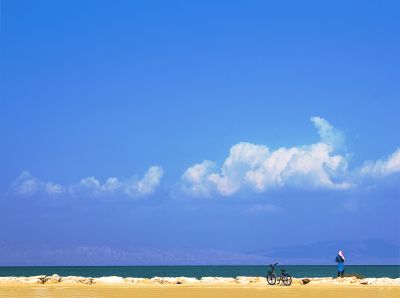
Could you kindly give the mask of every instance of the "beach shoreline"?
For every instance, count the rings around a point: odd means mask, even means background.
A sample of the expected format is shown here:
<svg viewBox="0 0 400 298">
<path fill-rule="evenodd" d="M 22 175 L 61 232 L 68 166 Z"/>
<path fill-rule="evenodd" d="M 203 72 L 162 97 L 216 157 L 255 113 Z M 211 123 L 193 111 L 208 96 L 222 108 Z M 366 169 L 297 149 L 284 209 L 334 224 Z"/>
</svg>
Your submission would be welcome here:
<svg viewBox="0 0 400 298">
<path fill-rule="evenodd" d="M 212 297 L 242 298 L 247 297 L 263 297 L 270 295 L 276 297 L 304 298 L 309 297 L 365 297 L 369 298 L 382 297 L 400 297 L 400 278 L 370 278 L 360 279 L 356 277 L 334 278 L 329 277 L 323 278 L 293 278 L 292 286 L 277 285 L 269 285 L 264 277 L 239 276 L 235 278 L 217 277 L 204 277 L 199 279 L 186 277 L 164 277 L 142 278 L 111 276 L 96 278 L 73 276 L 60 276 L 55 274 L 50 276 L 45 275 L 25 277 L 0 277 L 0 297 L 58 297 L 62 298 L 71 297 L 141 297 L 145 298 L 158 297 L 193 297 L 197 298 Z"/>
<path fill-rule="evenodd" d="M 254 298 L 270 296 L 281 298 L 287 297 L 296 298 L 321 297 L 331 298 L 338 297 L 360 297 L 374 298 L 383 297 L 388 298 L 400 296 L 400 287 L 397 285 L 379 285 L 373 284 L 368 286 L 357 284 L 311 284 L 303 285 L 295 283 L 293 286 L 270 286 L 258 284 L 160 284 L 151 283 L 145 284 L 131 284 L 127 283 L 121 284 L 70 284 L 66 283 L 48 284 L 6 284 L 2 283 L 0 286 L 0 297 L 58 297 L 62 298 L 79 297 L 111 297 L 141 297 L 145 298 L 162 297 L 168 298 L 173 297 L 185 297 L 204 298 L 206 297 L 241 298 L 249 297 Z"/>
<path fill-rule="evenodd" d="M 0 285 L 28 285 L 53 284 L 109 285 L 200 285 L 253 285 L 270 286 L 265 277 L 257 276 L 218 277 L 205 276 L 201 278 L 187 277 L 159 277 L 145 278 L 133 277 L 105 276 L 96 278 L 77 276 L 61 276 L 55 274 L 51 275 L 43 275 L 23 277 L 21 276 L 14 276 L 0 277 Z M 304 286 L 309 285 L 361 285 L 400 286 L 400 278 L 362 278 L 355 276 L 350 276 L 342 278 L 322 277 L 315 277 L 293 278 L 292 285 L 300 285 Z"/>
</svg>

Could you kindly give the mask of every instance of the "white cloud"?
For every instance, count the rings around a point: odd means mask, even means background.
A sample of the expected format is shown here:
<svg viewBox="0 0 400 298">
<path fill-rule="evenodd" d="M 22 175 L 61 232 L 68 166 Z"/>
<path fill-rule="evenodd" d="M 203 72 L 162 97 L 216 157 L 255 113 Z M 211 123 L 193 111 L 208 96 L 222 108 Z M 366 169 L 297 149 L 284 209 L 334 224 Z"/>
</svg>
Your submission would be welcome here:
<svg viewBox="0 0 400 298">
<path fill-rule="evenodd" d="M 83 187 L 85 187 L 91 189 L 96 189 L 100 188 L 100 181 L 94 177 L 92 176 L 90 177 L 89 177 L 81 179 L 79 184 Z"/>
<path fill-rule="evenodd" d="M 216 162 L 208 160 L 190 166 L 182 175 L 180 181 L 180 190 L 191 196 L 206 197 L 217 195 L 228 197 L 241 192 L 247 192 L 261 193 L 282 188 L 346 190 L 352 187 L 367 187 L 370 181 L 366 177 L 381 177 L 400 172 L 400 148 L 385 159 L 365 162 L 363 166 L 353 171 L 348 171 L 348 164 L 347 155 L 340 153 L 339 149 L 344 147 L 345 138 L 343 133 L 334 128 L 328 121 L 319 117 L 312 117 L 311 120 L 317 129 L 321 139 L 313 144 L 298 146 L 277 148 L 273 150 L 262 144 L 254 144 L 247 142 L 241 142 L 232 146 L 227 156 L 221 166 L 217 166 Z M 114 195 L 135 197 L 148 196 L 155 192 L 163 176 L 163 169 L 158 166 L 152 166 L 146 172 L 142 178 L 120 179 L 116 177 L 109 177 L 103 182 L 93 176 L 83 178 L 78 183 L 65 186 L 51 182 L 41 181 L 25 170 L 12 184 L 12 191 L 19 196 L 47 195 L 52 196 L 66 195 L 107 196 Z"/>
<path fill-rule="evenodd" d="M 25 171 L 15 180 L 12 186 L 12 189 L 14 193 L 20 196 L 49 195 L 47 196 L 64 195 L 78 195 L 103 196 L 113 194 L 127 195 L 133 197 L 138 197 L 150 195 L 155 192 L 156 188 L 159 186 L 163 173 L 163 169 L 158 166 L 152 166 L 147 171 L 142 179 L 129 179 L 121 181 L 115 177 L 109 177 L 103 184 L 96 178 L 92 176 L 81 179 L 78 184 L 64 186 L 50 182 L 44 182 L 31 175 L 29 172 Z"/>
<path fill-rule="evenodd" d="M 96 196 L 108 195 L 113 194 L 124 194 L 133 197 L 147 196 L 155 192 L 156 188 L 159 186 L 161 179 L 163 175 L 163 169 L 158 166 L 151 166 L 146 172 L 143 177 L 144 178 L 139 179 L 133 178 L 120 181 L 117 177 L 110 177 L 106 179 L 105 183 L 101 184 L 99 180 L 94 177 L 89 177 L 82 179 L 78 185 L 72 187 L 75 192 L 77 188 L 79 189 L 88 191 L 92 194 Z"/>
<path fill-rule="evenodd" d="M 400 148 L 398 148 L 394 153 L 387 157 L 387 159 L 374 161 L 368 161 L 364 163 L 360 170 L 360 174 L 363 176 L 386 176 L 395 173 L 400 172 Z"/>
<path fill-rule="evenodd" d="M 50 182 L 44 182 L 31 175 L 28 171 L 23 171 L 15 180 L 12 185 L 12 189 L 14 193 L 18 195 L 27 197 L 32 196 L 39 194 L 45 195 L 54 196 L 61 194 L 65 192 L 65 188 L 58 184 Z"/>
<path fill-rule="evenodd" d="M 45 185 L 45 192 L 50 195 L 58 195 L 64 193 L 66 191 L 64 187 L 62 185 L 53 183 L 51 182 L 47 182 Z"/>
<path fill-rule="evenodd" d="M 237 144 L 231 147 L 229 154 L 219 170 L 215 170 L 215 163 L 208 161 L 189 167 L 182 177 L 183 190 L 187 193 L 198 196 L 217 194 L 224 196 L 230 196 L 244 189 L 249 189 L 256 192 L 263 192 L 269 189 L 284 187 L 344 189 L 350 188 L 351 184 L 345 181 L 344 175 L 347 169 L 347 160 L 345 156 L 338 154 L 334 154 L 334 146 L 345 140 L 341 133 L 337 131 L 324 119 L 313 116 L 312 120 L 319 131 L 322 141 L 314 144 L 288 148 L 283 147 L 272 151 L 266 146 L 243 142 Z"/>
<path fill-rule="evenodd" d="M 122 186 L 122 184 L 119 180 L 118 178 L 114 177 L 108 177 L 106 181 L 102 186 L 102 190 L 112 192 L 118 189 Z"/>
<path fill-rule="evenodd" d="M 182 186 L 184 192 L 194 196 L 201 196 L 206 197 L 210 195 L 210 188 L 211 186 L 208 180 L 208 176 L 211 174 L 215 167 L 215 164 L 210 161 L 206 160 L 199 164 L 196 164 L 188 168 L 182 176 L 182 180 L 183 182 Z"/>
<path fill-rule="evenodd" d="M 336 182 L 336 179 L 341 177 L 347 166 L 347 161 L 342 155 L 332 155 L 332 147 L 324 143 L 318 143 L 307 146 L 287 148 L 281 148 L 272 152 L 263 162 L 260 166 L 245 173 L 244 176 L 247 183 L 258 191 L 263 191 L 269 187 L 297 186 L 303 188 L 329 188 L 340 189 L 347 188 L 351 185 L 345 182 Z"/>
<path fill-rule="evenodd" d="M 341 149 L 344 147 L 345 143 L 345 137 L 343 133 L 332 126 L 329 122 L 324 119 L 320 117 L 311 117 L 311 121 L 315 124 L 314 125 L 317 129 L 321 139 L 321 141 L 331 146 L 335 149 Z"/>
<path fill-rule="evenodd" d="M 137 185 L 132 189 L 139 195 L 145 195 L 152 194 L 155 190 L 159 184 L 162 176 L 163 176 L 163 171 L 162 167 L 152 166 L 147 171 L 142 179 L 138 181 Z"/>
<path fill-rule="evenodd" d="M 14 182 L 12 186 L 13 189 L 16 194 L 23 196 L 29 196 L 33 195 L 37 193 L 40 187 L 40 181 L 34 177 L 27 171 L 23 171 L 17 178 Z"/>
</svg>

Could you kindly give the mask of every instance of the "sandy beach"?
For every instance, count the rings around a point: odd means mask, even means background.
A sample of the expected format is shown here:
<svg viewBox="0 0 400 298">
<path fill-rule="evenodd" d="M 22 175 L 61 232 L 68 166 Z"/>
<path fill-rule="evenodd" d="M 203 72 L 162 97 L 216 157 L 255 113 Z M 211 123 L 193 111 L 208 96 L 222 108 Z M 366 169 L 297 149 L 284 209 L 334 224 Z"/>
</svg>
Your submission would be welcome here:
<svg viewBox="0 0 400 298">
<path fill-rule="evenodd" d="M 238 297 L 297 297 L 301 298 L 314 297 L 400 297 L 400 279 L 380 278 L 373 278 L 359 279 L 352 277 L 342 279 L 324 278 L 309 278 L 306 283 L 301 279 L 293 279 L 292 286 L 274 285 L 268 285 L 263 277 L 242 277 L 232 278 L 204 277 L 200 279 L 181 277 L 155 277 L 151 279 L 137 278 L 123 278 L 115 276 L 96 278 L 78 277 L 74 276 L 64 277 L 53 275 L 51 276 L 17 277 L 0 277 L 0 297 L 126 297 Z"/>
<path fill-rule="evenodd" d="M 333 285 L 294 285 L 289 287 L 279 286 L 264 286 L 258 285 L 254 286 L 238 285 L 136 285 L 66 285 L 62 284 L 42 285 L 29 285 L 25 284 L 17 285 L 13 284 L 5 285 L 0 285 L 0 297 L 59 297 L 63 298 L 86 297 L 142 297 L 146 298 L 155 297 L 241 297 L 289 297 L 293 298 L 320 297 L 340 297 L 344 298 L 349 297 L 362 297 L 364 298 L 383 297 L 387 298 L 400 296 L 400 286 L 394 286 Z"/>
</svg>

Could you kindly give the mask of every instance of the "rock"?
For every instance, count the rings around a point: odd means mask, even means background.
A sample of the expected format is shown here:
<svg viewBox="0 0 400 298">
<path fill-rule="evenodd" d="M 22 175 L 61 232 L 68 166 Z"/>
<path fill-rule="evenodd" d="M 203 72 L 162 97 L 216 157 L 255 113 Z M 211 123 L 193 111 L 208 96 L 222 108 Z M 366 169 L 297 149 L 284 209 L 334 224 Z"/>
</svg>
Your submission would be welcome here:
<svg viewBox="0 0 400 298">
<path fill-rule="evenodd" d="M 84 277 L 80 279 L 79 282 L 80 283 L 84 284 L 91 285 L 95 283 L 93 278 L 84 278 Z"/>
<path fill-rule="evenodd" d="M 137 284 L 138 283 L 143 283 L 147 281 L 149 281 L 149 279 L 143 278 L 126 278 L 123 280 L 127 283 Z"/>
<path fill-rule="evenodd" d="M 86 284 L 90 285 L 94 283 L 95 283 L 94 279 L 89 277 L 90 278 L 85 277 L 73 276 L 69 276 L 65 277 L 61 277 L 61 282 L 65 283 L 78 284 Z"/>
<path fill-rule="evenodd" d="M 162 284 L 177 284 L 178 281 L 177 278 L 173 277 L 154 277 L 150 279 L 152 282 Z"/>
<path fill-rule="evenodd" d="M 154 277 L 150 279 L 151 282 L 156 283 L 165 284 L 166 282 L 163 277 Z"/>
<path fill-rule="evenodd" d="M 239 276 L 235 279 L 237 283 L 242 284 L 260 283 L 264 283 L 266 282 L 266 278 L 262 277 L 255 277 L 243 276 Z"/>
<path fill-rule="evenodd" d="M 45 275 L 41 275 L 41 276 L 21 277 L 18 277 L 15 279 L 16 283 L 29 284 L 43 284 L 45 281 L 46 276 Z"/>
<path fill-rule="evenodd" d="M 16 283 L 16 281 L 17 277 L 0 277 L 0 283 Z"/>
<path fill-rule="evenodd" d="M 178 277 L 177 279 L 177 283 L 180 284 L 193 283 L 197 283 L 200 281 L 196 278 L 186 277 Z"/>
<path fill-rule="evenodd" d="M 73 276 L 60 277 L 56 274 L 49 276 L 42 275 L 27 277 L 0 277 L 0 284 L 47 284 L 56 283 L 85 284 L 89 285 L 97 283 L 100 284 L 149 284 L 153 283 L 164 284 L 175 284 L 179 285 L 184 284 L 192 284 L 196 283 L 211 284 L 255 284 L 259 283 L 266 284 L 266 278 L 262 277 L 243 276 L 239 276 L 235 278 L 215 277 L 204 277 L 199 280 L 199 279 L 187 277 L 154 277 L 150 279 L 146 278 L 124 278 L 116 276 L 112 276 L 96 278 Z M 344 286 L 352 284 L 368 285 L 391 286 L 400 286 L 400 278 L 368 278 L 360 279 L 355 276 L 349 276 L 351 277 L 339 278 L 324 277 L 322 278 L 293 278 L 293 284 L 302 284 L 304 285 L 309 283 L 322 285 L 325 284 L 342 285 Z"/>
<path fill-rule="evenodd" d="M 192 283 L 199 282 L 199 280 L 195 278 L 183 277 L 154 277 L 150 279 L 151 282 L 163 284 L 179 284 Z"/>
<path fill-rule="evenodd" d="M 50 276 L 46 276 L 44 279 L 44 283 L 59 283 L 61 281 L 61 277 L 59 275 L 55 274 L 54 274 Z"/>
<path fill-rule="evenodd" d="M 124 279 L 122 277 L 114 276 L 108 276 L 104 277 L 96 278 L 95 281 L 96 284 L 119 284 L 124 283 Z"/>
</svg>

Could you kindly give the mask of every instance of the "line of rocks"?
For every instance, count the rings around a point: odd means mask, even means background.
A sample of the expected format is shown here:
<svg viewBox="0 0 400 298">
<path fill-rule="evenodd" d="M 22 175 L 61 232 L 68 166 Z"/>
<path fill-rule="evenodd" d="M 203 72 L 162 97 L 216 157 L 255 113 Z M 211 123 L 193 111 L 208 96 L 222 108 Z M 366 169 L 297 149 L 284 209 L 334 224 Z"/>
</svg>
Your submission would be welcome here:
<svg viewBox="0 0 400 298">
<path fill-rule="evenodd" d="M 239 276 L 235 278 L 217 277 L 202 277 L 201 279 L 186 277 L 154 277 L 149 279 L 147 278 L 134 278 L 132 277 L 124 278 L 116 276 L 111 276 L 96 278 L 73 276 L 68 276 L 62 277 L 56 274 L 49 276 L 44 275 L 27 277 L 0 277 L 0 284 L 54 284 L 58 283 L 75 284 L 84 284 L 88 285 L 97 284 L 197 284 L 253 284 L 268 285 L 266 278 L 262 277 Z M 344 278 L 293 278 L 293 284 L 298 284 L 302 285 L 311 284 L 357 284 L 366 285 L 370 284 L 381 285 L 400 285 L 400 278 L 393 279 L 389 278 L 371 278 L 359 279 L 356 277 L 346 277 Z"/>
</svg>

